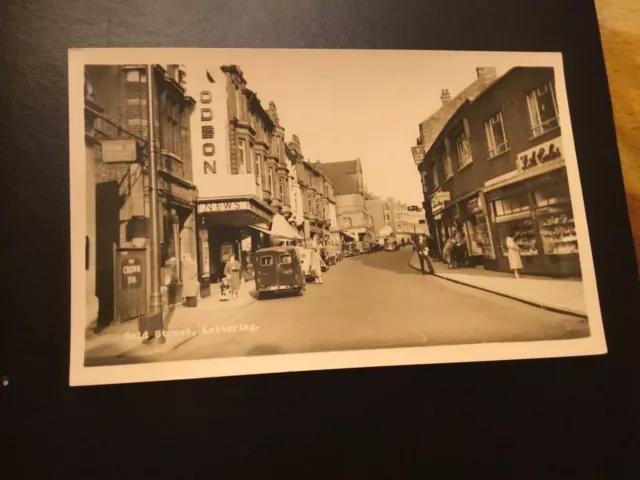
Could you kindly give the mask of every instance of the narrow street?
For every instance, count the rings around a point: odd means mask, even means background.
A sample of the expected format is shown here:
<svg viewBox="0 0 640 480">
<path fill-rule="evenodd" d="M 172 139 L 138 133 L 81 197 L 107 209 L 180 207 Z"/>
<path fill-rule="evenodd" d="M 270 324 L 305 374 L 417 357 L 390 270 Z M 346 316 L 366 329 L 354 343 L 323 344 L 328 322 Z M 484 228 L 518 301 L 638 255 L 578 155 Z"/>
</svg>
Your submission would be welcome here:
<svg viewBox="0 0 640 480">
<path fill-rule="evenodd" d="M 422 276 L 408 265 L 411 249 L 404 248 L 397 252 L 380 252 L 346 259 L 325 273 L 323 284 L 309 284 L 304 296 L 279 297 L 255 302 L 209 315 L 194 310 L 190 328 L 199 331 L 197 335 L 160 357 L 147 357 L 146 360 L 167 361 L 259 355 L 399 347 L 568 339 L 588 336 L 588 326 L 575 317 L 551 312 L 431 276 Z M 257 327 L 254 331 L 216 332 L 215 328 L 252 324 Z"/>
</svg>

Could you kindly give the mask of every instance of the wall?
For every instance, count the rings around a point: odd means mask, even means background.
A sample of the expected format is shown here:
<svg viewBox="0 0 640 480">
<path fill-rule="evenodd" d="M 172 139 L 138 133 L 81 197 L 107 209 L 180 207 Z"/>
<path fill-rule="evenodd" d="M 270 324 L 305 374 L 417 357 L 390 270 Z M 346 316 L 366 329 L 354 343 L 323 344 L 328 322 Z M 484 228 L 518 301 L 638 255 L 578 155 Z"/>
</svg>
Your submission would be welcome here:
<svg viewBox="0 0 640 480">
<path fill-rule="evenodd" d="M 336 202 L 338 221 L 340 228 L 345 228 L 342 218 L 347 217 L 352 218 L 352 228 L 368 227 L 369 225 L 368 217 L 365 213 L 365 202 L 363 196 L 358 194 L 344 194 L 342 195 L 336 195 Z"/>
<path fill-rule="evenodd" d="M 462 197 L 482 187 L 486 181 L 512 171 L 516 169 L 516 157 L 519 153 L 559 135 L 561 130 L 557 129 L 532 139 L 528 125 L 529 117 L 525 95 L 528 91 L 553 79 L 553 70 L 544 68 L 527 68 L 514 71 L 456 115 L 434 147 L 427 155 L 425 160 L 428 174 L 428 182 L 430 193 L 434 191 L 433 179 L 430 173 L 432 163 L 436 162 L 440 187 L 444 191 L 451 192 L 452 199 Z M 488 147 L 484 124 L 486 118 L 502 110 L 505 133 L 510 148 L 506 152 L 493 158 L 489 158 Z M 470 134 L 470 140 L 473 162 L 460 170 L 457 152 L 452 136 L 460 126 L 463 118 L 467 118 Z M 453 170 L 454 176 L 445 181 L 444 165 L 442 160 L 445 150 L 444 137 L 450 138 Z"/>
</svg>

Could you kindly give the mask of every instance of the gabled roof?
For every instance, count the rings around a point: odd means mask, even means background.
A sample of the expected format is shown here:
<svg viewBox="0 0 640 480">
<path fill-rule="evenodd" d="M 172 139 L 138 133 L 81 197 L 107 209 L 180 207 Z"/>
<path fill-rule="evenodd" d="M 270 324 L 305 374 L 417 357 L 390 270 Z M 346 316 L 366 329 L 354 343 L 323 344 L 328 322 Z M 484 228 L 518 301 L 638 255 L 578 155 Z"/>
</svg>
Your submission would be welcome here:
<svg viewBox="0 0 640 480">
<path fill-rule="evenodd" d="M 313 165 L 323 172 L 331 181 L 334 185 L 334 192 L 336 195 L 361 193 L 358 187 L 357 181 L 349 175 L 358 173 L 360 159 L 355 160 L 325 163 L 317 163 Z"/>
</svg>

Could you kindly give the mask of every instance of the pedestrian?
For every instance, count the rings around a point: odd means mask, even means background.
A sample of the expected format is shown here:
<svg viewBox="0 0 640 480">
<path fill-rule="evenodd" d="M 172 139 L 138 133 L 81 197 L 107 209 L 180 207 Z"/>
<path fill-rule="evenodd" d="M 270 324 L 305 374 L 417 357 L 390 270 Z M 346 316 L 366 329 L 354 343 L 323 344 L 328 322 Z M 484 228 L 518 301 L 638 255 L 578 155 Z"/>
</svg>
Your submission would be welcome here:
<svg viewBox="0 0 640 480">
<path fill-rule="evenodd" d="M 453 236 L 450 236 L 446 241 L 443 248 L 443 261 L 448 265 L 449 269 L 454 268 L 454 262 L 453 253 L 455 242 Z"/>
<path fill-rule="evenodd" d="M 506 243 L 508 259 L 510 268 L 514 273 L 516 279 L 520 278 L 519 274 L 519 270 L 523 269 L 523 266 L 520 252 L 520 248 L 515 240 L 515 231 L 512 227 L 506 239 Z"/>
<path fill-rule="evenodd" d="M 311 264 L 311 274 L 314 278 L 316 283 L 321 284 L 323 283 L 322 276 L 322 260 L 320 256 L 317 251 L 311 250 L 310 260 Z"/>
<path fill-rule="evenodd" d="M 425 266 L 426 261 L 429 271 L 430 275 L 435 273 L 433 266 L 429 257 L 429 249 L 425 242 L 424 242 L 420 236 L 414 241 L 414 248 L 417 253 L 419 259 L 421 271 L 422 275 L 426 275 Z"/>
<path fill-rule="evenodd" d="M 182 258 L 182 280 L 183 284 L 182 289 L 182 295 L 185 300 L 184 302 L 186 307 L 197 307 L 197 302 L 198 291 L 199 283 L 198 285 L 197 267 L 196 263 L 192 258 L 190 253 L 185 253 Z"/>
<path fill-rule="evenodd" d="M 241 283 L 241 264 L 236 260 L 234 255 L 231 255 L 225 266 L 224 271 L 225 276 L 228 277 L 233 299 L 238 299 Z"/>
</svg>

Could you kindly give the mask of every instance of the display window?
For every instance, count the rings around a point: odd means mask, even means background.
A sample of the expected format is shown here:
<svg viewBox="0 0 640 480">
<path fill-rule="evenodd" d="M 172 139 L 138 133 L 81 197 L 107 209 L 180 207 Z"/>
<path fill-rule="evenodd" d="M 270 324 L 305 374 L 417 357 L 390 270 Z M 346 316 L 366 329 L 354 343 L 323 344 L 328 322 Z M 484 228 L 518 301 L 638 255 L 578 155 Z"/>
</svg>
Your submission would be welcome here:
<svg viewBox="0 0 640 480">
<path fill-rule="evenodd" d="M 520 254 L 523 256 L 530 256 L 539 254 L 536 238 L 534 223 L 532 218 L 524 218 L 522 219 L 502 222 L 497 224 L 497 230 L 499 241 L 501 256 L 507 256 L 506 240 L 512 230 L 516 244 L 520 247 Z"/>
<path fill-rule="evenodd" d="M 578 253 L 578 242 L 575 227 L 575 223 L 570 206 L 562 208 L 547 208 L 545 211 L 538 214 L 538 221 L 543 248 L 545 254 L 554 255 L 558 255 Z"/>
<path fill-rule="evenodd" d="M 491 248 L 488 229 L 485 217 L 482 215 L 476 215 L 466 222 L 466 226 L 468 234 L 470 255 L 475 256 L 482 256 L 491 257 Z"/>
</svg>

